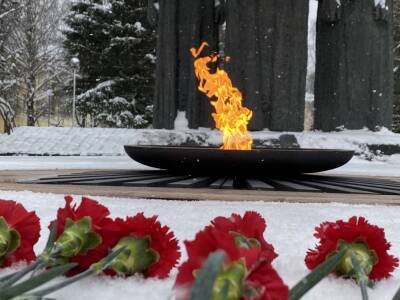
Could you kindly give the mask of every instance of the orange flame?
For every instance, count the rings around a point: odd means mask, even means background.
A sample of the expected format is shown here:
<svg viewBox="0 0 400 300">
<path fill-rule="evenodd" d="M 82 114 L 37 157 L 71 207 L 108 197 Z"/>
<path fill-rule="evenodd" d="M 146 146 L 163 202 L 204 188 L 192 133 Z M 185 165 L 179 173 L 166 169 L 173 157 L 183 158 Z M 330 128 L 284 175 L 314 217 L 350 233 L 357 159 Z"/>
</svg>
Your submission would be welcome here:
<svg viewBox="0 0 400 300">
<path fill-rule="evenodd" d="M 194 63 L 196 76 L 199 81 L 199 85 L 198 89 L 209 97 L 216 99 L 211 102 L 216 111 L 212 115 L 217 127 L 223 134 L 223 145 L 221 149 L 228 150 L 251 150 L 253 142 L 252 137 L 247 128 L 248 124 L 252 117 L 252 111 L 247 108 L 242 106 L 243 98 L 241 93 L 237 88 L 233 86 L 232 82 L 227 72 L 218 68 L 215 73 L 211 73 L 208 64 L 217 62 L 220 55 L 212 55 L 203 57 L 199 57 L 202 52 L 208 45 L 205 41 L 199 49 L 192 48 L 191 52 L 195 59 Z"/>
</svg>

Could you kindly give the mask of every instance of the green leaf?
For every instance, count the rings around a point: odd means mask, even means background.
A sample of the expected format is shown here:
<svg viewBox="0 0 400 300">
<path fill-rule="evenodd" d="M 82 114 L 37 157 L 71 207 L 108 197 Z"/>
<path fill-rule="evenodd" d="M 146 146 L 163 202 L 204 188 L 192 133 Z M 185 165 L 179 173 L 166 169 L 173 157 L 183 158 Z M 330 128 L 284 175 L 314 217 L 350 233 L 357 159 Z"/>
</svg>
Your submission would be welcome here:
<svg viewBox="0 0 400 300">
<path fill-rule="evenodd" d="M 190 296 L 190 300 L 199 300 L 210 299 L 212 294 L 214 285 L 219 273 L 220 273 L 224 259 L 225 259 L 225 253 L 222 251 L 218 251 L 211 254 L 210 255 L 204 264 L 204 266 L 197 272 L 196 276 L 196 280 L 192 288 Z"/>
<path fill-rule="evenodd" d="M 62 266 L 56 267 L 49 270 L 36 276 L 22 282 L 14 286 L 3 288 L 0 291 L 0 299 L 4 300 L 13 298 L 24 294 L 48 282 L 61 275 L 62 275 L 76 266 L 76 264 L 68 264 Z"/>
<path fill-rule="evenodd" d="M 49 236 L 45 247 L 44 252 L 50 251 L 54 246 L 55 240 L 56 240 L 57 232 L 57 222 L 55 219 L 51 224 Z"/>
<path fill-rule="evenodd" d="M 324 278 L 332 272 L 344 256 L 347 250 L 347 246 L 343 245 L 339 250 L 339 251 L 327 259 L 316 268 L 309 274 L 293 287 L 290 292 L 289 300 L 297 300 L 304 296 L 304 295 Z"/>
</svg>

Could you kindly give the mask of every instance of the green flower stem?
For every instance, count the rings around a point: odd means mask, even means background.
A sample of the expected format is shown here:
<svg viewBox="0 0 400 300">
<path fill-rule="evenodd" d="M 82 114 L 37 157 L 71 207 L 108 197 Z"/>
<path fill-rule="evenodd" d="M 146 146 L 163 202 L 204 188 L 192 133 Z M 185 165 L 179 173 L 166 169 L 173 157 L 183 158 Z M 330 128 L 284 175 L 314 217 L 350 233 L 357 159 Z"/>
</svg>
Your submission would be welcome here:
<svg viewBox="0 0 400 300">
<path fill-rule="evenodd" d="M 38 291 L 29 296 L 43 297 L 58 290 L 70 285 L 87 277 L 91 275 L 99 274 L 110 266 L 118 255 L 120 255 L 125 249 L 125 247 L 122 247 L 112 252 L 106 257 L 98 262 L 94 264 L 87 270 L 73 277 L 67 279 L 60 283 Z M 37 298 L 40 299 L 42 298 Z"/>
<path fill-rule="evenodd" d="M 50 231 L 48 239 L 46 243 L 46 244 L 45 248 L 43 252 L 46 252 L 51 251 L 54 245 L 55 240 L 56 242 L 57 230 L 57 221 L 55 220 L 51 223 L 50 227 Z"/>
<path fill-rule="evenodd" d="M 48 239 L 46 243 L 46 246 L 42 254 L 38 256 L 37 260 L 30 265 L 25 268 L 21 270 L 5 276 L 0 279 L 0 289 L 5 287 L 10 286 L 15 283 L 21 279 L 26 275 L 33 271 L 46 267 L 44 260 L 42 259 L 42 255 L 47 252 L 51 251 L 54 243 L 57 231 L 57 222 L 54 221 L 51 225 L 50 232 Z"/>
<path fill-rule="evenodd" d="M 289 300 L 297 300 L 304 296 L 304 295 L 324 278 L 332 272 L 335 268 L 341 261 L 347 252 L 349 247 L 344 243 L 335 254 L 331 256 L 322 263 L 309 274 L 293 287 L 290 292 Z"/>
<path fill-rule="evenodd" d="M 39 257 L 36 261 L 31 264 L 24 269 L 15 273 L 11 274 L 11 275 L 6 277 L 1 283 L 0 281 L 0 289 L 4 288 L 9 287 L 17 282 L 32 271 L 36 270 L 37 269 L 42 268 L 46 266 L 46 263 Z"/>
<path fill-rule="evenodd" d="M 190 300 L 198 300 L 211 299 L 213 293 L 214 285 L 220 272 L 222 268 L 225 257 L 225 253 L 222 251 L 218 251 L 209 255 L 202 268 L 196 274 L 196 279 L 194 284 L 191 290 Z"/>
<path fill-rule="evenodd" d="M 369 282 L 369 278 L 364 269 L 361 265 L 361 263 L 358 258 L 356 254 L 352 254 L 351 258 L 356 274 L 357 279 L 358 277 L 358 283 L 360 287 L 362 298 L 363 300 L 367 300 L 369 299 L 368 295 L 367 286 Z"/>
<path fill-rule="evenodd" d="M 16 297 L 15 297 L 10 300 L 55 300 L 57 299 L 51 298 L 47 298 L 39 297 L 32 295 L 24 295 Z"/>
<path fill-rule="evenodd" d="M 23 294 L 32 290 L 44 284 L 65 273 L 70 270 L 76 266 L 76 264 L 69 264 L 61 266 L 55 267 L 32 278 L 26 280 L 20 283 L 6 288 L 2 288 L 0 291 L 0 299 L 5 300 L 11 299 L 15 297 L 23 295 Z"/>
</svg>

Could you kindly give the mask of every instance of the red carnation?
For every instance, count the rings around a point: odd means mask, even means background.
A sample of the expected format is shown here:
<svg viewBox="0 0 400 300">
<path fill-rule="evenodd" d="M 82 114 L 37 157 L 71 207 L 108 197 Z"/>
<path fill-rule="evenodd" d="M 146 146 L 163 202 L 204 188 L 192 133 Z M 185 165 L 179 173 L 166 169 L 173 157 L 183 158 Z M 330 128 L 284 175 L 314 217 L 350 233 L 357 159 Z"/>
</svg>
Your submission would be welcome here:
<svg viewBox="0 0 400 300">
<path fill-rule="evenodd" d="M 283 300 L 288 299 L 289 295 L 289 289 L 285 284 L 271 264 L 264 260 L 260 262 L 260 264 L 252 270 L 250 274 L 247 276 L 246 283 L 256 291 L 259 290 L 260 292 L 260 296 L 254 299 L 261 300 Z"/>
<path fill-rule="evenodd" d="M 128 248 L 115 259 L 113 264 L 107 273 L 112 275 L 116 273 L 126 275 L 132 275 L 136 273 L 142 273 L 146 277 L 151 277 L 166 278 L 169 274 L 172 268 L 176 266 L 180 256 L 178 242 L 169 227 L 161 225 L 156 216 L 147 219 L 142 212 L 135 216 L 126 218 L 127 220 L 117 219 L 116 222 L 120 228 L 119 236 L 121 237 L 115 248 L 125 246 Z"/>
<path fill-rule="evenodd" d="M 71 206 L 73 199 L 71 196 L 65 196 L 66 206 L 58 210 L 57 217 L 57 239 L 56 244 L 64 244 L 64 247 L 70 251 L 61 255 L 61 259 L 65 262 L 75 262 L 79 265 L 67 274 L 72 275 L 82 272 L 87 269 L 94 263 L 105 257 L 108 253 L 108 250 L 114 246 L 118 240 L 118 234 L 119 228 L 109 216 L 110 212 L 107 208 L 96 201 L 86 197 L 82 197 L 82 201 L 78 207 L 75 205 Z M 68 234 L 68 230 L 75 230 L 74 224 L 81 226 L 83 221 L 87 221 L 85 224 L 87 227 L 84 238 L 82 232 L 75 232 L 75 234 Z M 81 242 L 83 240 L 85 245 L 79 244 L 79 247 L 73 248 L 69 245 L 77 245 L 77 241 Z M 73 240 L 73 238 L 80 234 L 80 239 Z"/>
<path fill-rule="evenodd" d="M 250 298 L 242 294 L 240 295 L 240 299 L 269 299 L 280 300 L 287 299 L 288 295 L 288 288 L 273 269 L 271 265 L 271 261 L 275 256 L 270 252 L 262 250 L 256 247 L 244 248 L 246 247 L 238 247 L 233 236 L 221 230 L 209 226 L 198 233 L 193 241 L 185 241 L 185 245 L 188 253 L 188 260 L 180 266 L 175 284 L 178 299 L 188 299 L 192 285 L 194 284 L 196 271 L 200 269 L 210 254 L 218 250 L 223 250 L 226 255 L 224 264 L 225 272 L 231 268 L 235 268 L 235 274 L 238 274 L 238 268 L 243 267 L 243 277 L 241 282 L 237 282 L 240 287 L 244 290 L 250 289 L 255 292 L 257 292 L 256 297 L 253 293 Z"/>
<path fill-rule="evenodd" d="M 22 205 L 17 203 L 14 201 L 4 200 L 0 200 L 0 220 L 1 226 L 0 237 L 4 244 L 0 248 L 5 249 L 4 253 L 0 253 L 0 267 L 7 267 L 18 261 L 25 261 L 30 262 L 36 259 L 36 256 L 34 252 L 33 247 L 39 239 L 40 235 L 40 221 L 35 212 L 28 212 Z"/>
<path fill-rule="evenodd" d="M 265 220 L 259 213 L 252 211 L 247 211 L 242 218 L 239 214 L 232 214 L 230 218 L 220 217 L 216 218 L 211 222 L 213 226 L 219 230 L 236 235 L 236 240 L 238 243 L 238 238 L 242 240 L 242 242 L 244 237 L 247 243 L 251 245 L 256 245 L 260 246 L 262 250 L 270 252 L 273 254 L 274 258 L 277 256 L 272 245 L 267 242 L 264 238 L 264 233 L 266 229 L 266 224 Z"/>
<path fill-rule="evenodd" d="M 314 269 L 339 248 L 340 244 L 345 243 L 350 245 L 350 249 L 357 248 L 358 253 L 362 252 L 363 256 L 369 260 L 370 264 L 367 274 L 369 273 L 369 279 L 374 280 L 380 280 L 391 276 L 391 272 L 397 267 L 399 263 L 398 258 L 388 254 L 391 245 L 386 239 L 384 229 L 377 226 L 369 224 L 365 218 L 361 217 L 352 217 L 347 222 L 342 220 L 334 222 L 325 222 L 316 228 L 316 233 L 313 235 L 320 240 L 315 250 L 309 250 L 305 259 L 305 263 L 309 269 Z M 347 275 L 339 269 L 341 265 L 340 262 L 335 272 L 341 275 Z"/>
</svg>

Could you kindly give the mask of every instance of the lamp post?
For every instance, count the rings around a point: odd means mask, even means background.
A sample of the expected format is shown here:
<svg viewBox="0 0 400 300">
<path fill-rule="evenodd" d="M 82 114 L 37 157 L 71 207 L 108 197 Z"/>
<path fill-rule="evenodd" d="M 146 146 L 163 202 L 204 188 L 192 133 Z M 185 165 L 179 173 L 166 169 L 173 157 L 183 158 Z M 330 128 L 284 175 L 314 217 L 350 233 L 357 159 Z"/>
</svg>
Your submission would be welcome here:
<svg viewBox="0 0 400 300">
<path fill-rule="evenodd" d="M 74 127 L 76 115 L 75 116 L 76 112 L 76 74 L 79 68 L 80 61 L 79 58 L 75 57 L 74 56 L 71 60 L 71 65 L 73 69 L 73 99 L 72 118 L 72 127 Z"/>
<path fill-rule="evenodd" d="M 52 97 L 54 94 L 52 89 L 48 89 L 47 91 L 48 103 L 48 127 L 52 126 L 51 125 L 51 109 L 52 109 L 51 105 L 51 101 Z"/>
</svg>

